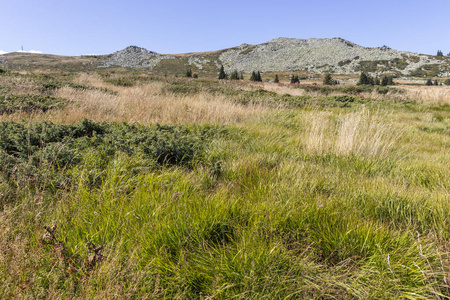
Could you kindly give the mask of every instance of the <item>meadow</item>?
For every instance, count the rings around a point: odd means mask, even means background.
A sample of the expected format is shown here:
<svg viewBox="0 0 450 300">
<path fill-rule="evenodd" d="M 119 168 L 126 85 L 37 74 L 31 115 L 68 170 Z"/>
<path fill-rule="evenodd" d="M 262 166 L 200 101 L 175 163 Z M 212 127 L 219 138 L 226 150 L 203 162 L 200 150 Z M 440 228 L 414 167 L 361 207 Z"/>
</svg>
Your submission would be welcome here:
<svg viewBox="0 0 450 300">
<path fill-rule="evenodd" d="M 371 87 L 339 86 L 331 88 L 303 83 L 299 86 L 284 84 L 124 74 L 11 72 L 0 73 L 0 299 L 398 299 L 447 299 L 450 295 L 450 86 L 417 86 Z"/>
</svg>

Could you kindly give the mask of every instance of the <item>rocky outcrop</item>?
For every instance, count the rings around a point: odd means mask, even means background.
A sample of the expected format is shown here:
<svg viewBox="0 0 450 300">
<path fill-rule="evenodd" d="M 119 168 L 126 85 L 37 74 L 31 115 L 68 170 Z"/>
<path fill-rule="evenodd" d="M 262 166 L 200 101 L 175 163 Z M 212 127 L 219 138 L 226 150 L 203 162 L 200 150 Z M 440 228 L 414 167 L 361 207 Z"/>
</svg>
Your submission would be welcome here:
<svg viewBox="0 0 450 300">
<path fill-rule="evenodd" d="M 278 71 L 290 71 L 304 70 L 314 73 L 324 73 L 329 72 L 341 74 L 354 74 L 363 71 L 380 74 L 388 72 L 394 72 L 400 75 L 420 75 L 443 76 L 450 72 L 450 57 L 439 57 L 434 56 L 395 50 L 386 46 L 372 48 L 364 47 L 340 38 L 309 39 L 277 38 L 266 43 L 255 45 L 244 44 L 230 49 L 221 50 L 218 55 L 212 57 L 210 53 L 199 53 L 187 56 L 187 65 L 193 65 L 201 70 L 207 64 L 214 63 L 218 68 L 222 63 L 227 73 L 234 71 L 249 73 L 253 71 L 269 72 Z M 147 68 L 154 68 L 161 60 L 170 59 L 176 59 L 176 56 L 164 55 L 134 46 L 130 46 L 123 50 L 113 53 L 108 60 L 103 61 L 103 67 L 115 66 Z"/>
<path fill-rule="evenodd" d="M 374 48 L 363 47 L 340 38 L 326 39 L 302 39 L 278 38 L 263 44 L 253 46 L 245 44 L 221 54 L 219 58 L 227 72 L 234 70 L 247 73 L 256 70 L 263 72 L 274 71 L 284 71 L 307 70 L 313 73 L 319 73 L 332 72 L 346 74 L 358 73 L 369 66 L 374 71 L 397 71 L 405 75 L 425 64 L 438 64 L 442 62 L 429 56 L 395 50 L 385 46 Z"/>
<path fill-rule="evenodd" d="M 115 52 L 111 56 L 108 60 L 104 61 L 102 67 L 118 66 L 125 67 L 152 68 L 156 66 L 161 60 L 166 59 L 173 59 L 173 56 L 162 55 L 137 46 L 130 46 L 122 50 Z"/>
</svg>

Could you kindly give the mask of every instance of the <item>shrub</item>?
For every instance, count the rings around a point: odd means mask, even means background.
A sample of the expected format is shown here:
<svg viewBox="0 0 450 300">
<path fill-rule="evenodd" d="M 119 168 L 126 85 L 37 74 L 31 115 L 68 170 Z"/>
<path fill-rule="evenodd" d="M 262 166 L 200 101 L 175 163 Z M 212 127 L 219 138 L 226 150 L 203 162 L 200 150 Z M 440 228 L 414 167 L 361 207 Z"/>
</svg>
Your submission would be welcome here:
<svg viewBox="0 0 450 300">
<path fill-rule="evenodd" d="M 332 78 L 331 74 L 327 73 L 328 74 L 325 74 L 323 81 L 323 85 L 336 85 L 340 83 L 336 80 Z"/>
<path fill-rule="evenodd" d="M 25 112 L 29 113 L 34 112 L 45 112 L 51 109 L 60 108 L 65 105 L 68 101 L 64 99 L 51 97 L 47 96 L 37 95 L 0 95 L 0 114 L 10 114 L 16 112 Z"/>
<path fill-rule="evenodd" d="M 11 180 L 14 186 L 20 186 L 18 182 L 33 183 L 60 178 L 59 182 L 66 184 L 71 181 L 70 175 L 64 171 L 81 164 L 86 153 L 96 156 L 99 166 L 105 166 L 119 153 L 141 155 L 147 165 L 176 165 L 191 167 L 202 158 L 203 149 L 214 128 L 208 128 L 180 126 L 158 126 L 146 127 L 133 125 L 112 123 L 99 123 L 85 119 L 79 123 L 72 125 L 63 125 L 44 122 L 34 123 L 0 122 L 0 159 L 2 163 L 0 167 L 0 174 Z"/>
</svg>

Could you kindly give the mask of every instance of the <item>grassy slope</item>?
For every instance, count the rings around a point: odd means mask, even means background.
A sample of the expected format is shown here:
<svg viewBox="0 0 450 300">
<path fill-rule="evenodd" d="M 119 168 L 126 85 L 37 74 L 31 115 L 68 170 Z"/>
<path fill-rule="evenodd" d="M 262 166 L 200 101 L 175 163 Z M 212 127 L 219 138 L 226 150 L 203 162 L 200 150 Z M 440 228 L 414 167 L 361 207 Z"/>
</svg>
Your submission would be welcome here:
<svg viewBox="0 0 450 300">
<path fill-rule="evenodd" d="M 145 125 L 142 130 L 152 131 L 156 122 L 199 125 L 182 125 L 201 146 L 189 164 L 177 163 L 166 164 L 153 152 L 146 152 L 131 142 L 140 131 L 136 129 L 119 130 L 125 125 L 105 125 L 120 131 L 112 137 L 102 136 L 100 132 L 77 142 L 57 141 L 53 144 L 41 137 L 40 148 L 29 148 L 25 133 L 11 140 L 21 142 L 23 159 L 15 155 L 15 168 L 2 169 L 0 180 L 0 298 L 183 298 L 243 299 L 314 298 L 434 298 L 448 294 L 448 252 L 449 229 L 450 148 L 448 94 L 444 88 L 431 90 L 447 96 L 437 101 L 406 101 L 409 95 L 424 96 L 428 91 L 381 95 L 375 93 L 363 94 L 366 98 L 378 97 L 376 102 L 357 101 L 344 106 L 336 100 L 312 93 L 313 101 L 303 105 L 284 106 L 273 105 L 273 101 L 281 101 L 276 94 L 258 91 L 252 85 L 189 81 L 143 81 L 133 78 L 134 86 L 118 87 L 90 76 L 77 78 L 75 82 L 114 90 L 115 95 L 102 90 L 62 87 L 45 93 L 79 102 L 59 109 L 31 114 L 22 112 L 0 116 L 0 120 L 57 120 L 64 123 L 77 122 L 74 113 L 101 121 L 133 120 Z M 104 259 L 96 264 L 88 262 L 91 255 L 87 241 L 104 246 Z M 43 226 L 57 224 L 56 237 L 64 246 L 48 239 L 42 243 Z M 1 79 L 11 94 L 24 79 Z M 306 91 L 260 84 L 256 87 L 302 94 Z M 43 84 L 33 78 L 19 88 L 42 92 L 32 86 Z M 157 144 L 166 151 L 183 138 Z M 75 158 L 64 164 L 59 163 L 63 153 Z M 207 138 L 198 140 L 200 132 L 207 132 Z M 164 104 L 177 107 L 168 111 Z M 80 123 L 81 128 L 94 124 Z"/>
</svg>

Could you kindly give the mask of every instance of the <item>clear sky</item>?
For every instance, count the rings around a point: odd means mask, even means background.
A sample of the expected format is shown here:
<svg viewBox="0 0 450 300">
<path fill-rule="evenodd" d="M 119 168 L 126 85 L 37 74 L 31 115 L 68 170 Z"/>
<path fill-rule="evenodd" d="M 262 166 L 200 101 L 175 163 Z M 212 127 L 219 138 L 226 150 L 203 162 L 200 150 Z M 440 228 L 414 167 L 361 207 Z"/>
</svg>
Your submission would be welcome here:
<svg viewBox="0 0 450 300">
<path fill-rule="evenodd" d="M 446 54 L 450 52 L 450 1 L 400 0 L 319 0 L 315 1 L 239 0 L 192 0 L 188 1 L 166 0 L 155 1 L 149 0 L 0 0 L 0 53 L 16 51 L 23 45 L 26 51 L 34 50 L 46 53 L 66 55 L 108 54 L 134 44 L 160 53 L 178 53 L 216 50 L 236 46 L 244 43 L 257 44 L 279 37 L 304 38 L 325 38 L 340 37 L 364 46 L 373 47 L 386 45 L 394 49 L 433 54 L 440 50 Z"/>
</svg>

